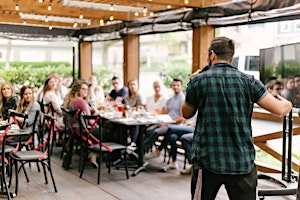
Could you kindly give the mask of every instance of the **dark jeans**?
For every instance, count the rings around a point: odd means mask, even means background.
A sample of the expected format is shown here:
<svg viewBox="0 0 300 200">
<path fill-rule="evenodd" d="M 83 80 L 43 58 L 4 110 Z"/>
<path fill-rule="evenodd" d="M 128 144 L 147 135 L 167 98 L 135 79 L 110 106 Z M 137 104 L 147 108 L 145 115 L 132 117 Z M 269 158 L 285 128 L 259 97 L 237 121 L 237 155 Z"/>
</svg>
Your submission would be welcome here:
<svg viewBox="0 0 300 200">
<path fill-rule="evenodd" d="M 161 150 L 164 148 L 166 148 L 168 143 L 170 142 L 171 148 L 171 152 L 170 152 L 172 159 L 173 162 L 176 162 L 177 158 L 177 145 L 176 141 L 180 139 L 179 138 L 186 134 L 195 132 L 193 127 L 191 127 L 183 125 L 169 125 L 169 128 L 165 136 L 163 142 L 162 140 L 161 146 L 157 149 Z"/>
<path fill-rule="evenodd" d="M 182 146 L 185 151 L 185 156 L 188 160 L 189 164 L 192 164 L 192 158 L 191 160 L 192 154 L 192 144 L 194 133 L 189 133 L 185 134 L 180 137 L 180 141 L 182 142 Z"/>
<path fill-rule="evenodd" d="M 196 198 L 198 194 L 201 195 L 201 200 L 214 200 L 218 192 L 220 187 L 224 184 L 228 195 L 230 200 L 256 200 L 257 172 L 256 167 L 254 167 L 252 171 L 248 174 L 242 175 L 232 175 L 216 174 L 204 168 L 202 169 L 194 169 L 192 175 L 191 187 L 192 199 Z M 199 185 L 202 180 L 202 187 L 197 187 L 197 180 Z M 197 179 L 200 173 L 201 177 L 201 170 L 202 172 L 202 178 Z M 199 194 L 198 188 L 201 188 L 201 194 Z"/>
</svg>

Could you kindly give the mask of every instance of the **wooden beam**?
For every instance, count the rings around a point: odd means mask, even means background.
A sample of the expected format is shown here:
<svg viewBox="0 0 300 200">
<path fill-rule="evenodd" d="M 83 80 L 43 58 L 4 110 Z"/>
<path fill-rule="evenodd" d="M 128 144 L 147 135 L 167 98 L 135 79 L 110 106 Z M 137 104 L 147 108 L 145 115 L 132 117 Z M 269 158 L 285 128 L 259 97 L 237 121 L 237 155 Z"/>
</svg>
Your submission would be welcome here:
<svg viewBox="0 0 300 200">
<path fill-rule="evenodd" d="M 80 67 L 79 65 L 80 71 L 80 78 L 89 79 L 92 74 L 92 43 L 90 42 L 80 42 L 79 48 L 80 48 Z"/>
<path fill-rule="evenodd" d="M 207 64 L 208 49 L 210 45 L 210 43 L 214 36 L 214 30 L 212 26 L 202 26 L 193 30 L 193 36 L 192 55 L 192 72 L 196 71 L 197 69 L 201 69 L 205 67 L 208 63 Z"/>
<path fill-rule="evenodd" d="M 123 38 L 124 57 L 123 70 L 124 81 L 124 85 L 127 85 L 128 81 L 134 78 L 140 79 L 139 78 L 139 36 L 137 35 L 128 35 Z"/>
</svg>

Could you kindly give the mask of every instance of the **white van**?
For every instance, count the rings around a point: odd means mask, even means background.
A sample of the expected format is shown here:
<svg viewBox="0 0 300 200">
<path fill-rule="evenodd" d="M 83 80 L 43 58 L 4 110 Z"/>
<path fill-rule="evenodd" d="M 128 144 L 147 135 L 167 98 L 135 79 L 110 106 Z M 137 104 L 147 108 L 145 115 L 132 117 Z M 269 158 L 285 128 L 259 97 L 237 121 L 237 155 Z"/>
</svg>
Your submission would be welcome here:
<svg viewBox="0 0 300 200">
<path fill-rule="evenodd" d="M 231 64 L 235 67 L 239 69 L 241 71 L 247 74 L 252 75 L 257 79 L 260 80 L 259 63 L 259 52 L 255 53 L 257 52 L 250 53 L 252 52 L 236 52 L 232 60 Z"/>
</svg>

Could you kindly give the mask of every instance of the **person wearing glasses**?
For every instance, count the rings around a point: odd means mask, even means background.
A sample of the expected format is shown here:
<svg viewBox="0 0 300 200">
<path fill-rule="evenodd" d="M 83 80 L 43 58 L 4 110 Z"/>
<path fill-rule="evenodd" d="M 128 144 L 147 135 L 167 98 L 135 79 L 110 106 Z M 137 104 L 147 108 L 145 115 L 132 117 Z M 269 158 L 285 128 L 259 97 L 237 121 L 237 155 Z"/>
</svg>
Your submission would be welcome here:
<svg viewBox="0 0 300 200">
<path fill-rule="evenodd" d="M 65 99 L 64 106 L 64 108 L 68 110 L 73 111 L 79 110 L 87 115 L 91 115 L 91 108 L 88 103 L 89 101 L 89 83 L 86 81 L 82 79 L 75 81 L 71 89 L 67 95 Z M 98 166 L 96 159 L 97 158 L 97 154 L 92 152 L 89 154 L 89 158 L 91 162 L 91 166 L 95 168 L 99 167 Z M 93 129 L 92 133 L 96 138 L 100 139 L 99 129 L 98 127 Z M 79 129 L 80 125 L 78 120 L 76 120 L 72 126 L 79 134 Z M 71 120 L 72 122 L 73 115 L 71 116 L 67 116 L 70 122 Z M 91 124 L 93 123 L 91 120 Z"/>
<path fill-rule="evenodd" d="M 106 101 L 114 101 L 116 103 L 124 102 L 124 99 L 127 97 L 128 93 L 128 88 L 123 86 L 123 84 L 118 76 L 114 76 L 111 80 L 112 82 L 113 88 L 110 93 L 105 97 Z"/>
<path fill-rule="evenodd" d="M 251 121 L 253 111 L 254 103 L 276 115 L 285 116 L 292 108 L 292 103 L 279 95 L 275 99 L 266 89 L 262 82 L 249 75 L 245 74 L 230 64 L 232 60 L 235 50 L 235 46 L 234 41 L 226 37 L 216 37 L 211 42 L 209 47 L 207 60 L 209 64 L 209 69 L 199 74 L 193 76 L 187 86 L 185 102 L 182 105 L 183 118 L 191 118 L 198 111 L 192 146 L 193 151 L 192 155 L 193 167 L 191 186 L 192 199 L 215 199 L 220 187 L 224 184 L 230 199 L 235 199 L 252 200 L 256 199 L 257 175 L 256 167 L 254 162 L 255 158 L 255 151 L 252 134 Z"/>
</svg>

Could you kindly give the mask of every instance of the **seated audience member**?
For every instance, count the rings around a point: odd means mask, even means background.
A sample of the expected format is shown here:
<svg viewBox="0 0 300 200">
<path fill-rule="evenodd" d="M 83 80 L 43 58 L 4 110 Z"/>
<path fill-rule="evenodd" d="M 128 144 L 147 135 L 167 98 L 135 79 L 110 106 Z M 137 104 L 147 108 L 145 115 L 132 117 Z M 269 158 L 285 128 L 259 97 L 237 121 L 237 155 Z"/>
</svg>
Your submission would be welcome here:
<svg viewBox="0 0 300 200">
<path fill-rule="evenodd" d="M 180 124 L 184 122 L 184 119 L 181 112 L 181 106 L 184 101 L 185 98 L 183 93 L 182 92 L 182 81 L 181 79 L 177 79 L 175 78 L 172 83 L 172 88 L 174 92 L 174 95 L 166 101 L 165 107 L 163 110 L 162 114 L 168 114 L 176 124 Z M 145 137 L 144 142 L 145 150 L 148 151 L 154 144 L 158 136 L 164 136 L 167 132 L 168 128 L 169 128 L 167 124 L 160 124 L 156 125 L 153 125 L 147 128 Z"/>
<path fill-rule="evenodd" d="M 276 80 L 271 80 L 273 81 L 269 81 L 266 85 L 266 88 L 269 93 L 275 97 L 277 97 L 277 95 L 280 95 L 282 88 L 282 83 L 280 81 Z"/>
<path fill-rule="evenodd" d="M 63 101 L 60 96 L 60 95 L 57 90 L 57 79 L 55 75 L 51 75 L 47 77 L 44 84 L 42 93 L 41 94 L 41 98 L 44 105 L 51 103 L 53 108 L 54 115 L 56 122 L 56 126 L 60 128 L 64 127 L 63 119 L 62 115 L 62 111 L 60 107 L 63 103 Z M 52 112 L 48 111 L 48 107 L 45 107 L 45 112 L 51 112 L 47 114 L 52 114 L 50 113 Z"/>
<path fill-rule="evenodd" d="M 69 89 L 71 86 L 73 82 L 73 76 L 67 76 L 63 79 L 62 84 L 63 85 L 67 88 Z"/>
<path fill-rule="evenodd" d="M 20 99 L 17 104 L 17 111 L 22 113 L 26 113 L 28 115 L 28 119 L 26 121 L 26 128 L 32 126 L 34 122 L 36 113 L 38 111 L 40 111 L 40 107 L 39 103 L 35 101 L 34 97 L 33 90 L 30 86 L 23 86 L 20 91 Z M 23 118 L 20 118 L 16 117 L 17 120 L 22 123 Z"/>
<path fill-rule="evenodd" d="M 180 173 L 184 175 L 185 174 L 191 174 L 193 169 L 192 160 L 192 144 L 193 140 L 194 132 L 190 133 L 188 133 L 181 136 L 180 139 L 183 148 L 185 152 L 185 157 L 187 158 L 188 162 L 191 165 L 185 170 L 181 170 Z M 171 139 L 172 141 L 172 136 Z"/>
<path fill-rule="evenodd" d="M 40 107 L 39 103 L 35 101 L 34 97 L 33 90 L 30 86 L 23 86 L 20 91 L 20 99 L 17 104 L 17 112 L 24 113 L 26 113 L 28 116 L 24 128 L 29 129 L 27 128 L 31 129 L 35 120 L 37 110 L 38 111 L 40 111 Z M 22 124 L 24 119 L 20 117 L 16 117 L 17 122 Z M 18 142 L 19 138 L 13 138 L 9 140 L 11 141 L 9 142 Z M 29 134 L 28 137 L 22 137 L 22 141 L 27 141 L 30 136 Z M 35 142 L 37 142 L 37 137 L 35 137 Z M 37 123 L 35 128 L 37 128 Z M 13 121 L 11 118 L 10 121 Z"/>
<path fill-rule="evenodd" d="M 129 92 L 127 97 L 125 99 L 125 105 L 132 107 L 130 108 L 134 107 L 138 108 L 140 106 L 144 107 L 146 104 L 146 99 L 143 94 L 139 92 L 138 85 L 138 80 L 136 79 L 130 79 L 128 83 Z M 131 136 L 131 142 L 129 148 L 132 147 L 132 150 L 135 150 L 136 146 L 136 143 L 138 135 L 138 126 L 130 126 Z"/>
<path fill-rule="evenodd" d="M 57 89 L 56 89 L 58 92 L 62 100 L 64 100 L 64 99 L 68 92 L 68 88 L 62 84 L 63 80 L 61 76 L 60 75 L 56 75 L 57 83 Z"/>
<path fill-rule="evenodd" d="M 300 74 L 297 74 L 293 77 L 295 77 L 295 84 L 294 91 L 295 97 L 294 99 L 295 103 L 294 101 L 294 106 L 298 108 L 300 107 Z"/>
<path fill-rule="evenodd" d="M 153 84 L 154 94 L 148 97 L 147 96 L 146 105 L 146 109 L 149 113 L 154 114 L 158 114 L 162 113 L 162 111 L 164 107 L 166 102 L 166 98 L 164 96 L 161 92 L 162 83 L 159 81 L 154 81 Z"/>
<path fill-rule="evenodd" d="M 0 119 L 3 120 L 8 120 L 9 116 L 9 114 L 8 110 L 11 109 L 16 110 L 17 106 L 18 98 L 15 94 L 14 90 L 11 84 L 7 82 L 5 82 L 1 85 L 0 102 Z"/>
<path fill-rule="evenodd" d="M 172 161 L 167 167 L 166 165 L 165 169 L 171 168 L 169 169 L 176 169 L 178 168 L 177 159 L 177 142 L 175 141 L 179 140 L 179 138 L 185 134 L 194 132 L 196 123 L 196 118 L 197 115 L 189 119 L 185 120 L 184 124 L 179 124 L 169 125 L 167 132 L 164 136 L 164 138 L 161 143 L 159 147 L 153 152 L 152 156 L 159 156 L 161 151 L 166 148 L 169 143 L 170 143 L 171 147 L 170 153 L 172 160 Z"/>
<path fill-rule="evenodd" d="M 294 92 L 295 85 L 295 81 L 293 76 L 290 76 L 286 78 L 284 82 L 284 88 L 281 92 L 281 96 L 290 101 L 294 104 L 295 100 L 294 102 L 295 95 L 294 93 L 295 91 Z"/>
<path fill-rule="evenodd" d="M 127 87 L 123 87 L 123 83 L 122 83 L 120 78 L 116 76 L 115 76 L 111 79 L 113 87 L 113 88 L 110 93 L 106 96 L 106 100 L 109 101 L 120 102 L 124 102 L 124 100 L 128 94 L 128 89 Z"/>
<path fill-rule="evenodd" d="M 88 103 L 89 99 L 88 92 L 89 94 L 89 83 L 88 83 L 84 80 L 79 80 L 75 81 L 71 89 L 67 95 L 64 104 L 64 108 L 69 110 L 72 111 L 79 110 L 87 115 L 91 115 L 91 108 L 90 108 Z M 90 153 L 89 156 L 90 161 L 91 159 L 91 165 L 95 168 L 99 167 L 98 166 L 97 161 L 96 162 L 97 154 L 95 153 Z M 100 129 L 96 128 L 94 129 L 93 129 L 92 133 L 96 138 L 100 139 L 99 130 Z M 80 125 L 78 120 L 76 120 L 73 125 L 73 128 L 78 128 L 78 135 L 79 133 L 79 129 Z M 73 117 L 74 116 L 68 116 L 68 119 L 71 121 Z"/>
<path fill-rule="evenodd" d="M 104 103 L 104 99 L 105 99 L 103 88 L 98 84 L 98 81 L 96 76 L 91 76 L 89 79 L 89 85 L 90 83 L 89 91 L 90 101 L 91 106 L 96 108 L 101 107 L 97 105 L 101 104 L 100 105 Z"/>
</svg>

